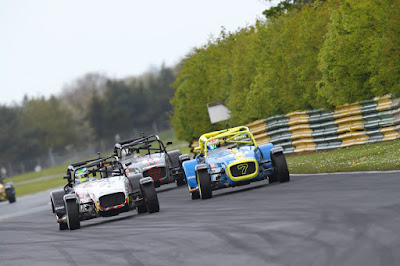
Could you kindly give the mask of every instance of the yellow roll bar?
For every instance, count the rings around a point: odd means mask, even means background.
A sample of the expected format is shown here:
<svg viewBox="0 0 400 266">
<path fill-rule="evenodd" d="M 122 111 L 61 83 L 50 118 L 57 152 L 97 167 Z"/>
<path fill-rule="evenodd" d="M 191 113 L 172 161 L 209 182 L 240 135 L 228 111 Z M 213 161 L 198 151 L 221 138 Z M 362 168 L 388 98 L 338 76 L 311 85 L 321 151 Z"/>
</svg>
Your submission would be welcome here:
<svg viewBox="0 0 400 266">
<path fill-rule="evenodd" d="M 222 143 L 241 143 L 255 145 L 253 146 L 257 147 L 257 145 L 253 135 L 250 131 L 248 127 L 244 126 L 240 126 L 232 128 L 206 133 L 200 136 L 199 141 L 199 147 L 196 147 L 195 150 L 198 150 L 206 156 L 207 152 L 207 144 L 210 140 L 215 139 L 219 139 L 221 144 Z M 231 137 L 237 136 L 242 134 L 246 132 L 251 139 L 251 141 L 247 141 L 233 140 L 233 138 Z M 228 138 L 228 139 L 223 140 L 223 138 Z"/>
</svg>

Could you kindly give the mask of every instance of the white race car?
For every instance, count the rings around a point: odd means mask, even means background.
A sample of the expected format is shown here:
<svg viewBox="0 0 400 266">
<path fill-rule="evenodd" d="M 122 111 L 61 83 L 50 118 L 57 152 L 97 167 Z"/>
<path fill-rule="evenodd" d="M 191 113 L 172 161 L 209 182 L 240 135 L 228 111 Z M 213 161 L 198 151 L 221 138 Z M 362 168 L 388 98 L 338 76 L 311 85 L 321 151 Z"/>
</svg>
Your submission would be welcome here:
<svg viewBox="0 0 400 266">
<path fill-rule="evenodd" d="M 80 222 L 86 220 L 98 217 L 107 217 L 117 215 L 120 213 L 136 209 L 139 214 L 147 212 L 152 213 L 159 211 L 159 207 L 158 198 L 153 183 L 153 179 L 149 177 L 143 178 L 142 174 L 131 174 L 126 166 L 117 160 L 118 158 L 111 156 L 72 164 L 68 167 L 67 174 L 64 178 L 68 179 L 68 184 L 62 189 L 52 191 L 50 195 L 52 210 L 55 214 L 60 230 L 68 229 L 72 230 L 80 228 Z"/>
</svg>

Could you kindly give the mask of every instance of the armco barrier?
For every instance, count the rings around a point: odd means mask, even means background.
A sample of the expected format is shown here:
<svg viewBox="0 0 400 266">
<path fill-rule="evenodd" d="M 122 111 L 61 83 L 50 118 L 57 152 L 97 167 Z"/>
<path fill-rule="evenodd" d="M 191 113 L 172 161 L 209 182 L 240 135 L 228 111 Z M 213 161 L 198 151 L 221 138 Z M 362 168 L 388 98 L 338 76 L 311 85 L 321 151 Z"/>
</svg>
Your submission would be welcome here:
<svg viewBox="0 0 400 266">
<path fill-rule="evenodd" d="M 270 138 L 268 135 L 268 134 L 265 129 L 266 129 L 266 123 L 264 119 L 260 120 L 258 120 L 251 123 L 247 125 L 252 133 L 253 133 L 256 141 L 259 145 L 265 144 L 270 142 Z"/>
<path fill-rule="evenodd" d="M 293 147 L 295 147 L 294 152 L 315 151 L 316 145 L 313 140 L 312 133 L 313 132 L 308 122 L 309 116 L 306 112 L 293 112 L 286 115 L 290 119 L 288 123 L 289 127 L 289 131 L 292 132 L 291 138 Z"/>
<path fill-rule="evenodd" d="M 260 120 L 255 121 L 247 125 L 259 144 L 263 144 L 269 142 L 283 147 L 285 153 L 312 151 L 344 147 L 374 142 L 393 140 L 400 138 L 400 99 L 392 100 L 389 96 L 381 97 L 357 103 L 344 105 L 339 107 L 332 112 L 326 112 L 322 110 L 297 111 L 284 115 L 279 115 Z"/>
</svg>

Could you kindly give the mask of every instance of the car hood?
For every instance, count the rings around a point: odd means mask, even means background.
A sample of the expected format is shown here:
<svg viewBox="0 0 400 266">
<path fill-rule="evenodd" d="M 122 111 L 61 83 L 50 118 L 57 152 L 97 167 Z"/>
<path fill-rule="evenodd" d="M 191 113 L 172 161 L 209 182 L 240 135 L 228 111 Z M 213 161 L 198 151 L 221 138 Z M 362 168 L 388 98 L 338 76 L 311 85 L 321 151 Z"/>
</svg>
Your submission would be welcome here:
<svg viewBox="0 0 400 266">
<path fill-rule="evenodd" d="M 242 147 L 240 148 L 224 149 L 215 151 L 213 152 L 209 152 L 207 155 L 206 161 L 212 168 L 217 167 L 225 167 L 234 161 L 243 159 L 248 158 L 255 158 L 254 147 Z"/>
<path fill-rule="evenodd" d="M 98 201 L 101 196 L 122 192 L 126 195 L 128 192 L 128 182 L 129 182 L 125 176 L 116 176 L 112 177 L 90 180 L 82 183 L 75 186 L 75 193 L 79 198 L 81 202 L 85 202 L 91 199 L 96 202 Z"/>
<path fill-rule="evenodd" d="M 166 164 L 165 159 L 165 154 L 161 153 L 155 153 L 155 154 L 139 156 L 128 157 L 124 159 L 123 163 L 132 163 L 127 167 L 129 168 L 131 173 L 142 173 L 147 170 L 151 168 L 158 167 L 156 168 L 165 167 Z"/>
</svg>

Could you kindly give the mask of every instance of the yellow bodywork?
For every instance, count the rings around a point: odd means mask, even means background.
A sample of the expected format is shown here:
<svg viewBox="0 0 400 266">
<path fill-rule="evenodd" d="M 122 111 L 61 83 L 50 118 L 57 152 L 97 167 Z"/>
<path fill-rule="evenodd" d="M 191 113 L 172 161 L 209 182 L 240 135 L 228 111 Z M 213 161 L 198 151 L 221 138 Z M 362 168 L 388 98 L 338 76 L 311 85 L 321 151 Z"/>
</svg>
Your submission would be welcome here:
<svg viewBox="0 0 400 266">
<path fill-rule="evenodd" d="M 232 163 L 226 168 L 226 173 L 232 181 L 244 181 L 249 180 L 255 178 L 258 174 L 259 170 L 259 166 L 256 160 L 254 159 L 242 159 L 244 160 L 239 160 Z M 254 163 L 256 168 L 254 173 L 237 177 L 233 176 L 230 170 L 232 166 L 243 164 L 241 165 L 245 165 L 250 162 Z M 244 171 L 246 170 L 245 168 Z"/>
<path fill-rule="evenodd" d="M 0 183 L 0 201 L 4 201 L 7 200 L 5 189 L 3 184 Z"/>
<path fill-rule="evenodd" d="M 253 135 L 250 131 L 248 127 L 244 126 L 241 126 L 228 129 L 211 132 L 203 134 L 199 139 L 199 146 L 194 149 L 201 152 L 205 157 L 207 154 L 207 145 L 210 140 L 218 139 L 221 144 L 228 143 L 239 143 L 252 145 L 257 147 L 257 145 Z M 239 136 L 245 133 L 252 139 L 248 141 L 246 140 L 240 140 Z"/>
</svg>

